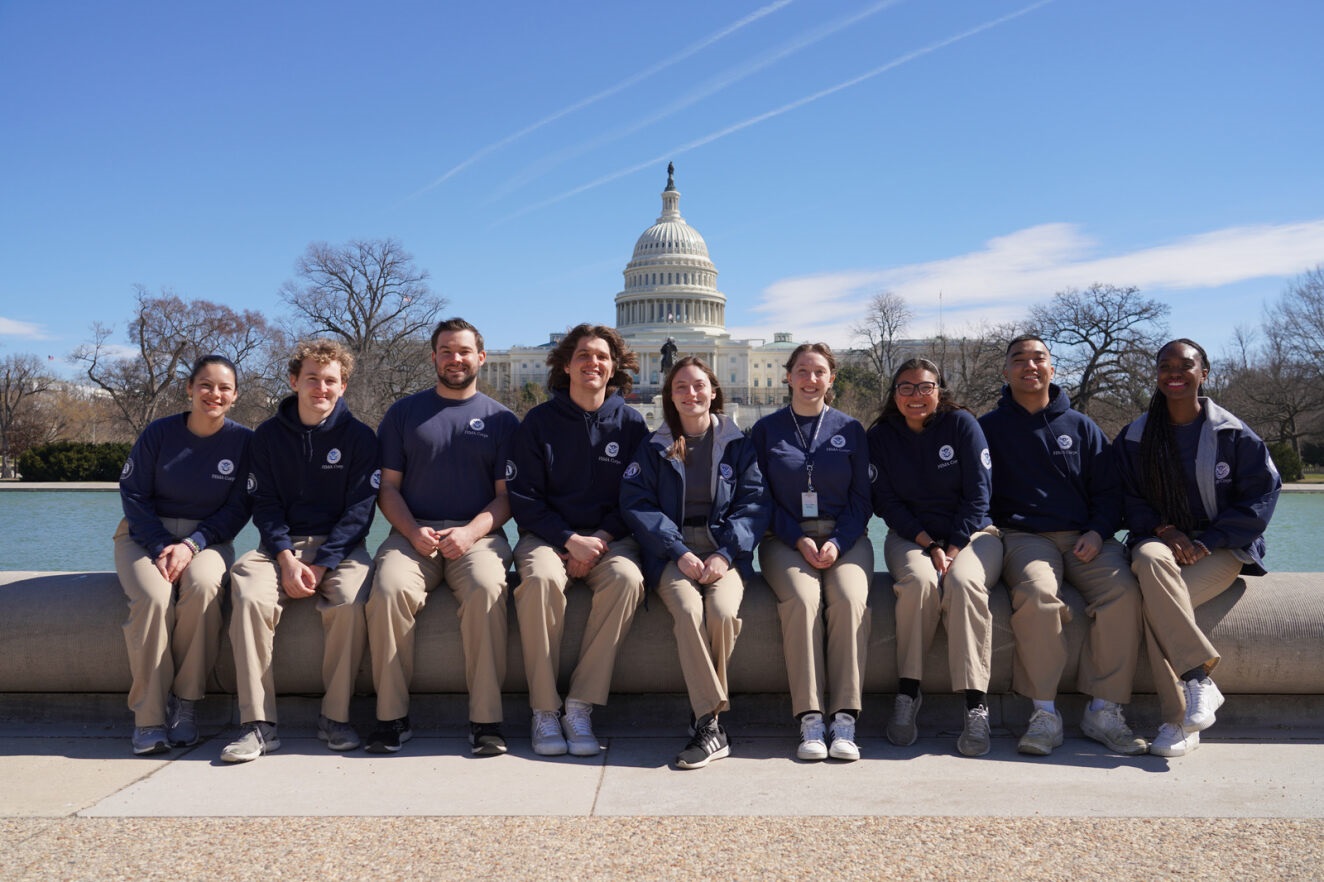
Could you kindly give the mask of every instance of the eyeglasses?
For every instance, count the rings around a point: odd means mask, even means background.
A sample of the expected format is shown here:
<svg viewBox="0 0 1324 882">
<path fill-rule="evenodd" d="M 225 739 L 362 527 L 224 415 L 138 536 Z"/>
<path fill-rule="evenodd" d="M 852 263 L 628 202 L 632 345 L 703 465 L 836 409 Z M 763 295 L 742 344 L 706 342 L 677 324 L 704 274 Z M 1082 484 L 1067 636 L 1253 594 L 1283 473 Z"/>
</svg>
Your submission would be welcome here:
<svg viewBox="0 0 1324 882">
<path fill-rule="evenodd" d="M 899 395 L 905 397 L 909 397 L 914 395 L 925 396 L 931 395 L 938 387 L 937 383 L 929 382 L 916 383 L 899 383 L 894 386 L 894 392 Z"/>
</svg>

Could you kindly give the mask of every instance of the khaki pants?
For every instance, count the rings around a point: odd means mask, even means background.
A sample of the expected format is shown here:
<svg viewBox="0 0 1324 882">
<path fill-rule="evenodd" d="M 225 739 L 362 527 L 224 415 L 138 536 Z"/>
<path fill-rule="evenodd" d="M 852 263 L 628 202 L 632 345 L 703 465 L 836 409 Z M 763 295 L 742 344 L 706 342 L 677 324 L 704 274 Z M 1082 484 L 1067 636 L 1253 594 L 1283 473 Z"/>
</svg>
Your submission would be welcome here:
<svg viewBox="0 0 1324 882">
<path fill-rule="evenodd" d="M 1241 571 L 1242 563 L 1231 550 L 1220 547 L 1194 565 L 1180 566 L 1166 544 L 1155 538 L 1139 543 L 1132 551 L 1132 570 L 1138 580 L 1143 597 L 1143 612 L 1146 647 L 1163 721 L 1180 725 L 1185 716 L 1185 697 L 1177 676 L 1200 665 L 1208 665 L 1211 671 L 1220 659 L 1218 653 L 1195 621 L 1194 609 L 1222 593 L 1234 583 Z"/>
<path fill-rule="evenodd" d="M 800 552 L 769 533 L 759 545 L 760 572 L 776 595 L 794 714 L 825 711 L 825 696 L 830 685 L 833 711 L 847 709 L 858 711 L 862 708 L 862 689 L 871 621 L 867 600 L 873 569 L 873 548 L 867 536 L 862 536 L 829 570 L 821 571 L 811 567 Z M 806 534 L 819 543 L 831 535 L 832 521 L 808 521 L 801 524 Z"/>
<path fill-rule="evenodd" d="M 1080 659 L 1077 688 L 1081 693 L 1119 704 L 1129 703 L 1138 659 L 1141 628 L 1140 590 L 1126 560 L 1125 549 L 1116 540 L 1106 539 L 1098 555 L 1087 564 L 1078 560 L 1071 550 L 1082 534 L 1075 531 L 1036 533 L 1005 529 L 1003 577 L 1010 592 L 1013 611 L 1011 622 L 1015 640 L 1014 691 L 1034 700 L 1054 700 L 1068 658 L 1063 626 L 1070 618 L 1070 610 L 1059 597 L 1063 577 L 1069 580 L 1085 599 L 1091 621 Z"/>
<path fill-rule="evenodd" d="M 992 616 L 989 605 L 989 586 L 996 583 L 1001 574 L 1003 550 L 997 529 L 991 526 L 972 536 L 970 544 L 958 553 L 940 584 L 932 559 L 923 547 L 888 530 L 884 545 L 885 563 L 893 578 L 893 589 L 896 596 L 896 628 L 899 677 L 922 681 L 924 660 L 933 642 L 940 621 L 944 623 L 948 634 L 948 657 L 953 691 L 976 690 L 986 693 L 990 681 L 992 648 Z"/>
<path fill-rule="evenodd" d="M 276 693 L 272 668 L 274 636 L 285 605 L 302 601 L 290 599 L 280 586 L 280 572 L 278 562 L 260 548 L 242 555 L 232 569 L 230 638 L 234 651 L 241 724 L 261 720 L 277 723 Z M 372 562 L 363 545 L 357 546 L 335 569 L 327 571 L 317 588 L 315 596 L 324 631 L 322 678 L 325 691 L 321 713 L 330 719 L 348 723 L 350 701 L 366 644 L 366 629 L 363 608 L 368 592 Z M 326 537 L 291 537 L 295 556 L 309 564 Z"/>
<path fill-rule="evenodd" d="M 123 626 L 132 680 L 128 701 L 138 727 L 166 725 L 168 694 L 172 692 L 179 698 L 194 701 L 204 698 L 207 676 L 216 668 L 222 624 L 221 595 L 223 584 L 235 555 L 230 542 L 207 547 L 197 554 L 179 578 L 177 586 L 164 580 L 148 553 L 130 537 L 127 520 L 121 521 L 114 535 L 114 552 L 117 575 L 128 600 L 128 616 Z M 164 528 L 175 536 L 188 536 L 197 528 L 198 520 L 161 518 Z"/>
<path fill-rule="evenodd" d="M 564 563 L 553 546 L 530 532 L 519 538 L 514 554 L 520 581 L 514 592 L 531 707 L 536 710 L 551 711 L 562 707 L 557 685 L 566 601 L 565 592 L 569 579 Z M 616 657 L 645 593 L 637 543 L 629 537 L 610 543 L 607 551 L 584 580 L 593 593 L 591 610 L 567 697 L 599 705 L 607 704 Z"/>
<path fill-rule="evenodd" d="M 392 720 L 407 716 L 415 657 L 415 620 L 429 593 L 444 581 L 457 601 L 471 722 L 497 723 L 502 721 L 501 685 L 505 677 L 507 650 L 507 571 L 513 558 L 507 539 L 499 530 L 477 540 L 460 559 L 448 560 L 439 554 L 424 557 L 415 550 L 405 536 L 393 529 L 377 551 L 373 583 L 365 610 L 379 720 Z M 422 521 L 421 525 L 441 529 L 465 525 L 463 521 Z"/>
<path fill-rule="evenodd" d="M 738 614 L 744 591 L 743 581 L 734 566 L 719 580 L 709 585 L 701 585 L 684 576 L 675 562 L 669 562 L 662 573 L 657 589 L 660 598 L 672 616 L 679 658 L 695 718 L 711 713 L 717 713 L 729 709 L 728 664 L 741 628 Z M 685 545 L 703 560 L 716 549 L 706 526 L 682 527 Z"/>
</svg>

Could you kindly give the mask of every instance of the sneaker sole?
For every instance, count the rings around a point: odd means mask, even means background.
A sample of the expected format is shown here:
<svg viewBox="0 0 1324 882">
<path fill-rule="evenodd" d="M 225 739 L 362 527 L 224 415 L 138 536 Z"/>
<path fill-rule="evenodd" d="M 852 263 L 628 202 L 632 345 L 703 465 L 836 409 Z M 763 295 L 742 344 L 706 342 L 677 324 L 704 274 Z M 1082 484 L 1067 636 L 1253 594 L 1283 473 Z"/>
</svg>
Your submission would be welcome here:
<svg viewBox="0 0 1324 882">
<path fill-rule="evenodd" d="M 958 739 L 958 751 L 961 755 L 972 758 L 984 756 L 991 752 L 991 743 L 985 742 L 979 745 L 977 749 L 972 749 L 965 743 Z"/>
<path fill-rule="evenodd" d="M 493 756 L 506 754 L 508 751 L 508 746 L 504 744 L 484 744 L 482 745 L 471 745 L 471 754 L 479 756 Z"/>
<path fill-rule="evenodd" d="M 860 757 L 858 749 L 850 750 L 844 749 L 840 750 L 834 745 L 828 750 L 828 756 L 833 759 L 848 762 L 857 761 Z"/>
<path fill-rule="evenodd" d="M 1039 744 L 1022 741 L 1018 743 L 1018 752 L 1025 755 L 1044 756 L 1049 756 L 1056 747 L 1062 746 L 1062 739 L 1059 737 L 1046 747 Z"/>
<path fill-rule="evenodd" d="M 564 756 L 567 752 L 567 746 L 563 744 L 558 745 L 555 744 L 551 745 L 534 745 L 533 749 L 535 754 L 541 756 Z"/>
<path fill-rule="evenodd" d="M 171 744 L 163 742 L 158 743 L 146 748 L 133 748 L 133 754 L 139 756 L 148 756 L 163 753 L 168 753 L 171 749 Z"/>
<path fill-rule="evenodd" d="M 730 755 L 730 751 L 729 746 L 724 746 L 705 758 L 701 761 L 693 763 L 688 763 L 678 758 L 677 763 L 678 768 L 683 769 L 690 770 L 702 768 L 715 760 L 725 758 Z"/>
<path fill-rule="evenodd" d="M 1188 738 L 1186 742 L 1180 749 L 1172 748 L 1160 748 L 1156 749 L 1152 744 L 1148 752 L 1149 754 L 1169 758 L 1178 758 L 1186 755 L 1196 750 L 1199 746 L 1198 733 L 1191 733 L 1192 738 Z"/>
<path fill-rule="evenodd" d="M 332 742 L 327 733 L 319 731 L 318 738 L 325 743 L 330 750 L 338 752 L 345 752 L 357 749 L 362 746 L 362 741 L 358 740 L 350 742 Z"/>
<path fill-rule="evenodd" d="M 908 735 L 896 732 L 892 727 L 889 727 L 886 734 L 889 742 L 895 746 L 902 747 L 912 746 L 916 742 L 918 734 L 917 727 L 910 727 Z"/>
<path fill-rule="evenodd" d="M 594 743 L 591 747 L 586 744 L 567 744 L 567 752 L 571 755 L 579 757 L 585 757 L 598 756 L 601 752 L 601 747 L 600 743 Z"/>
<path fill-rule="evenodd" d="M 1189 733 L 1194 733 L 1203 731 L 1214 725 L 1217 719 L 1216 715 L 1216 711 L 1222 707 L 1226 701 L 1220 696 L 1210 713 L 1207 719 L 1201 722 L 1191 721 L 1183 721 L 1183 729 Z"/>
<path fill-rule="evenodd" d="M 1115 753 L 1122 755 L 1133 756 L 1146 754 L 1149 748 L 1147 743 L 1139 739 L 1135 742 L 1118 743 L 1108 740 L 1106 734 L 1083 724 L 1081 730 L 1083 735 L 1099 743 Z"/>
<path fill-rule="evenodd" d="M 412 732 L 407 731 L 399 734 L 397 743 L 392 746 L 382 741 L 369 739 L 365 744 L 364 748 L 365 752 L 376 754 L 392 754 L 400 751 L 404 743 L 412 739 Z"/>
<path fill-rule="evenodd" d="M 826 747 L 807 750 L 802 748 L 798 749 L 796 754 L 798 759 L 806 761 L 819 761 L 824 760 L 829 756 Z"/>
<path fill-rule="evenodd" d="M 190 740 L 177 740 L 173 738 L 170 739 L 171 746 L 177 748 L 186 748 L 195 746 L 200 743 L 201 738 L 196 736 Z"/>
<path fill-rule="evenodd" d="M 220 757 L 222 761 L 230 763 L 242 763 L 252 761 L 266 754 L 272 753 L 280 748 L 280 741 L 278 739 L 266 742 L 264 749 L 252 754 L 242 754 L 226 751 L 222 751 Z"/>
</svg>

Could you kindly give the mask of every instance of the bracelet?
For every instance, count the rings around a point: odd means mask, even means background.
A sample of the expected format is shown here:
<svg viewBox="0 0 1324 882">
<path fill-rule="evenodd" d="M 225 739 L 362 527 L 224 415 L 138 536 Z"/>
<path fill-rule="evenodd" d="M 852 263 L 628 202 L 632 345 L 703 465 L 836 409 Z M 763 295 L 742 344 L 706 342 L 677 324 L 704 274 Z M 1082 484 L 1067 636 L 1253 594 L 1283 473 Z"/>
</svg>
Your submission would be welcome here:
<svg viewBox="0 0 1324 882">
<path fill-rule="evenodd" d="M 1197 539 L 1193 541 L 1193 545 L 1197 548 L 1202 550 L 1206 556 L 1211 554 L 1210 550 L 1204 543 Z"/>
<path fill-rule="evenodd" d="M 1155 528 L 1154 533 L 1155 537 L 1161 538 L 1166 531 L 1175 529 L 1175 525 L 1168 523 Z"/>
<path fill-rule="evenodd" d="M 195 556 L 201 551 L 201 546 L 196 542 L 190 538 L 184 538 L 179 541 L 186 546 Z"/>
<path fill-rule="evenodd" d="M 933 541 L 927 546 L 926 550 L 926 554 L 931 555 L 934 550 L 942 550 L 943 547 L 941 543 L 937 541 Z"/>
</svg>

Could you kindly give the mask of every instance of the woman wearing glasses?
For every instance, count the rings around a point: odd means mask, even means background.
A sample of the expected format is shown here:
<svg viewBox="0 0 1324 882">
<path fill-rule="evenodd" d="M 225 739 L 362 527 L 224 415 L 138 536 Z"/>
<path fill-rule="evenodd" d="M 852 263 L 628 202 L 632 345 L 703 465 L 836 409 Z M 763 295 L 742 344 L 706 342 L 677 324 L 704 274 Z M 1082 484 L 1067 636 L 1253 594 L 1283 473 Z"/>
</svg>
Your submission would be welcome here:
<svg viewBox="0 0 1324 882">
<path fill-rule="evenodd" d="M 938 367 L 926 358 L 906 360 L 894 374 L 887 401 L 868 431 L 870 459 L 874 472 L 872 491 L 874 510 L 889 525 L 883 552 L 896 597 L 896 625 L 899 680 L 894 709 L 885 734 L 894 745 L 909 746 L 916 740 L 924 661 L 941 621 L 947 629 L 952 691 L 965 693 L 965 722 L 956 747 L 965 756 L 982 756 L 990 751 L 990 733 L 986 696 L 991 668 L 992 626 L 988 590 L 1002 569 L 1002 543 L 988 513 L 991 490 L 990 458 L 983 432 L 974 416 L 958 404 L 944 384 Z"/>
</svg>

